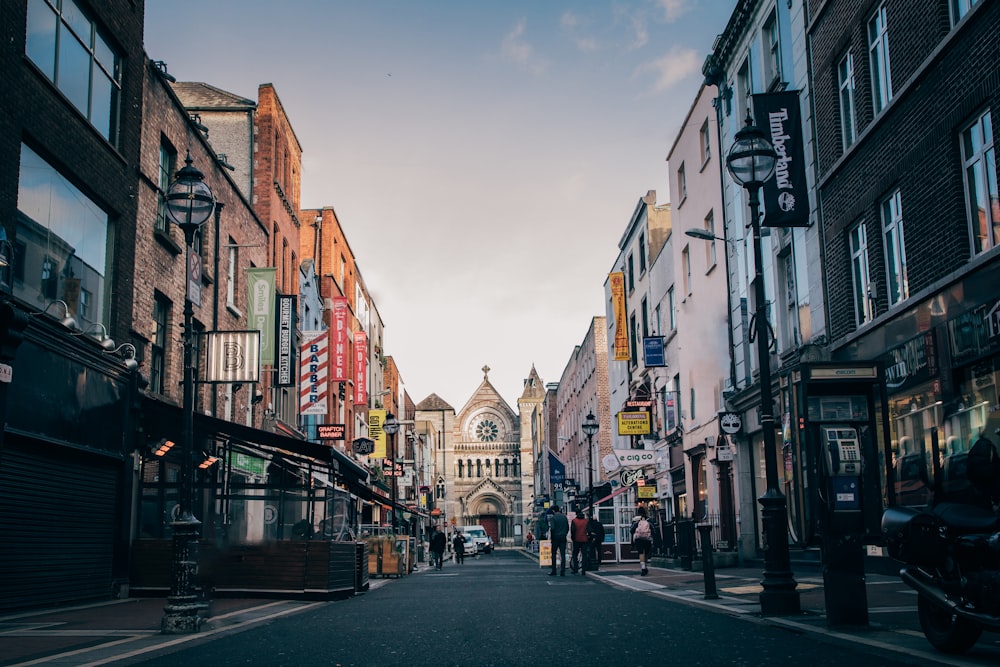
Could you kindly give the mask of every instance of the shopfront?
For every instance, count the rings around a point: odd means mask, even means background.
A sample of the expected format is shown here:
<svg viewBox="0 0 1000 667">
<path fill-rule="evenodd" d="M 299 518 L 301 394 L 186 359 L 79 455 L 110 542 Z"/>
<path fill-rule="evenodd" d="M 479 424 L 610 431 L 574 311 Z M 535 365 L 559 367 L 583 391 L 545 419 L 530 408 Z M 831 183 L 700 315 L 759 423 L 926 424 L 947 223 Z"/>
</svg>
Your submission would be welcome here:
<svg viewBox="0 0 1000 667">
<path fill-rule="evenodd" d="M 967 452 L 982 434 L 999 446 L 1000 408 L 997 389 L 1000 384 L 1000 299 L 995 288 L 1000 282 L 1000 264 L 994 262 L 943 290 L 936 293 L 841 351 L 839 355 L 879 360 L 886 370 L 892 467 L 886 501 L 918 507 L 930 501 L 933 484 L 938 479 L 945 494 L 962 493 Z"/>
<path fill-rule="evenodd" d="M 356 593 L 359 573 L 367 580 L 367 557 L 364 543 L 357 540 L 367 505 L 383 503 L 367 486 L 367 471 L 342 453 L 329 446 L 195 414 L 195 515 L 201 522 L 198 587 L 216 594 L 255 592 L 289 596 L 331 597 Z M 139 485 L 133 532 L 130 584 L 133 594 L 163 594 L 170 586 L 171 527 L 180 491 L 180 448 L 174 446 L 180 409 L 148 398 L 143 403 L 145 442 L 137 453 Z"/>
</svg>

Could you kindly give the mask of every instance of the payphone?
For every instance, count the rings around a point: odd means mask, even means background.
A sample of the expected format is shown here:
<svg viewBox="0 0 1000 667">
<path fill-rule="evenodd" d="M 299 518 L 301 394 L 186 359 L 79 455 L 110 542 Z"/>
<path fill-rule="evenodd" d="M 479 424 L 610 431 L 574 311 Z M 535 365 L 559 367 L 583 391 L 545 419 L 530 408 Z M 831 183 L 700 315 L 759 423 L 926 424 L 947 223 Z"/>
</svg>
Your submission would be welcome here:
<svg viewBox="0 0 1000 667">
<path fill-rule="evenodd" d="M 800 428 L 805 440 L 808 473 L 811 479 L 809 502 L 821 540 L 827 619 L 831 625 L 868 623 L 867 597 L 865 586 L 865 545 L 877 543 L 881 539 L 880 524 L 882 505 L 882 470 L 885 464 L 884 438 L 877 435 L 888 431 L 883 368 L 877 364 L 855 364 L 816 363 L 802 366 Z"/>
<path fill-rule="evenodd" d="M 834 512 L 860 511 L 860 505 L 862 462 L 858 431 L 849 425 L 821 425 L 820 429 L 829 481 L 829 501 Z"/>
</svg>

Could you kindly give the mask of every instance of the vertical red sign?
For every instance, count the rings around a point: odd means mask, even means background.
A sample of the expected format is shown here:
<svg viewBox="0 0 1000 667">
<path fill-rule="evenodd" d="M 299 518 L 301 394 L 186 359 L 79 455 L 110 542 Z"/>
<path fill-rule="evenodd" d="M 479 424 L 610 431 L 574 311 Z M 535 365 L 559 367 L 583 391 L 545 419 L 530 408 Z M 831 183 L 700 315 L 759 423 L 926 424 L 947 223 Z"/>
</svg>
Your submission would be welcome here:
<svg viewBox="0 0 1000 667">
<path fill-rule="evenodd" d="M 354 405 L 366 404 L 367 400 L 367 338 L 365 332 L 358 331 L 354 335 L 354 344 L 355 394 Z"/>
<path fill-rule="evenodd" d="M 348 346 L 349 342 L 348 331 L 348 299 L 344 297 L 333 297 L 332 346 L 330 363 L 331 373 L 330 382 L 348 382 Z"/>
</svg>

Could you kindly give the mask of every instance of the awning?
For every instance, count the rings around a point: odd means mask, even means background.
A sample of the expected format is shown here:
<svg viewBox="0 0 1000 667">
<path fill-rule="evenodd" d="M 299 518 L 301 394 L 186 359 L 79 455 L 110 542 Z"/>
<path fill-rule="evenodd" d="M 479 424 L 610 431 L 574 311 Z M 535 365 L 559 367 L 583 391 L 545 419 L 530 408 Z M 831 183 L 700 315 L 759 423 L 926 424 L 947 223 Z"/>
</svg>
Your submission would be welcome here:
<svg viewBox="0 0 1000 667">
<path fill-rule="evenodd" d="M 366 469 L 333 447 L 251 427 L 195 412 L 194 417 L 195 433 L 227 439 L 249 445 L 260 445 L 284 450 L 319 461 L 332 463 L 351 491 L 362 497 L 370 490 L 367 485 L 369 474 Z M 142 409 L 147 432 L 159 435 L 173 434 L 175 438 L 179 437 L 179 431 L 182 415 L 182 408 L 144 396 Z"/>
<path fill-rule="evenodd" d="M 623 486 L 610 494 L 594 502 L 595 505 L 599 505 L 604 502 L 617 496 L 627 491 L 631 486 Z"/>
</svg>

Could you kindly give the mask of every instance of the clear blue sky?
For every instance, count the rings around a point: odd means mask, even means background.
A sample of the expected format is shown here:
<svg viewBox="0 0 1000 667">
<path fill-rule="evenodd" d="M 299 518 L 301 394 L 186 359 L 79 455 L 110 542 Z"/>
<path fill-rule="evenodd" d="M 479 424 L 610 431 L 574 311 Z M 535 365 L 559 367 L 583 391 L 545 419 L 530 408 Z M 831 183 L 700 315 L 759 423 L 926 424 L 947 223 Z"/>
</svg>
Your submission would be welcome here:
<svg viewBox="0 0 1000 667">
<path fill-rule="evenodd" d="M 460 410 L 482 379 L 481 366 L 489 364 L 491 381 L 513 408 L 533 363 L 545 383 L 558 381 L 576 345 L 581 344 L 593 316 L 604 315 L 603 282 L 617 255 L 617 245 L 639 198 L 655 188 L 659 204 L 669 201 L 666 156 L 702 80 L 700 67 L 735 6 L 735 0 L 624 0 L 618 1 L 478 0 L 284 0 L 147 0 L 145 47 L 150 58 L 164 61 L 179 81 L 201 81 L 255 100 L 259 83 L 273 83 L 303 147 L 302 207 L 334 206 L 385 325 L 386 352 L 394 357 L 415 403 L 434 392 Z"/>
</svg>

